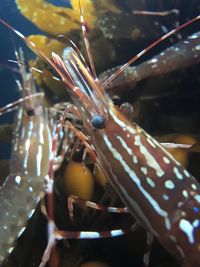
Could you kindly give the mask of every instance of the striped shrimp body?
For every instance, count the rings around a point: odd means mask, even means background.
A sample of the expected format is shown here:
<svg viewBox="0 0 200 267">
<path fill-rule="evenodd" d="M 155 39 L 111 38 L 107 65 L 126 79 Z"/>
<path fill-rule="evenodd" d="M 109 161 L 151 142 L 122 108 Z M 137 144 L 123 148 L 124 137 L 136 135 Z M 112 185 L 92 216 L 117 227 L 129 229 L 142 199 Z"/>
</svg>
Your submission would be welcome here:
<svg viewBox="0 0 200 267">
<path fill-rule="evenodd" d="M 105 128 L 92 134 L 92 141 L 103 169 L 109 178 L 111 183 L 134 217 L 162 243 L 179 261 L 187 263 L 190 266 L 197 266 L 199 262 L 199 256 L 195 258 L 194 255 L 199 255 L 199 247 L 200 241 L 199 235 L 200 231 L 200 222 L 199 218 L 200 212 L 200 187 L 197 181 L 176 161 L 150 136 L 139 126 L 130 124 L 111 104 L 108 119 Z"/>
<path fill-rule="evenodd" d="M 53 54 L 54 63 L 62 70 L 67 69 L 72 82 L 76 86 L 71 90 L 72 98 L 82 113 L 83 124 L 87 131 L 88 137 L 97 155 L 99 165 L 108 177 L 109 181 L 116 190 L 123 201 L 133 216 L 162 243 L 164 247 L 176 257 L 180 262 L 186 266 L 198 266 L 200 257 L 200 185 L 157 141 L 136 124 L 129 121 L 116 109 L 98 82 L 94 80 L 77 55 L 72 48 L 66 48 L 63 55 L 63 62 L 57 54 Z"/>
<path fill-rule="evenodd" d="M 0 219 L 1 223 L 0 228 L 0 263 L 3 261 L 7 253 L 11 252 L 14 246 L 14 242 L 20 234 L 24 231 L 27 221 L 33 213 L 38 202 L 39 201 L 44 190 L 44 179 L 48 172 L 49 166 L 49 156 L 51 144 L 51 134 L 49 129 L 48 122 L 41 104 L 41 99 L 37 96 L 23 103 L 19 109 L 16 120 L 17 124 L 14 133 L 10 163 L 10 174 L 6 179 L 0 189 Z M 27 74 L 23 73 L 23 79 L 22 86 L 27 85 L 26 90 L 35 90 L 32 77 Z"/>
</svg>

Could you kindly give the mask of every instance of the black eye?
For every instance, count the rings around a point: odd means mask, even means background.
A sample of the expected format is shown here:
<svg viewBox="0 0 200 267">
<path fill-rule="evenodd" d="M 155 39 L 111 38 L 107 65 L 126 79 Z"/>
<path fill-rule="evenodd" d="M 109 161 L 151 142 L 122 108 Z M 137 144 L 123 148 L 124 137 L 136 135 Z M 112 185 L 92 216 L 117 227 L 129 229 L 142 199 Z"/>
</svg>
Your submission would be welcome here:
<svg viewBox="0 0 200 267">
<path fill-rule="evenodd" d="M 104 116 L 102 115 L 97 114 L 99 115 L 94 115 L 91 121 L 92 124 L 94 128 L 101 129 L 105 128 L 106 120 Z"/>
<path fill-rule="evenodd" d="M 34 116 L 35 114 L 34 109 L 27 109 L 26 112 L 27 115 L 30 116 Z"/>
</svg>

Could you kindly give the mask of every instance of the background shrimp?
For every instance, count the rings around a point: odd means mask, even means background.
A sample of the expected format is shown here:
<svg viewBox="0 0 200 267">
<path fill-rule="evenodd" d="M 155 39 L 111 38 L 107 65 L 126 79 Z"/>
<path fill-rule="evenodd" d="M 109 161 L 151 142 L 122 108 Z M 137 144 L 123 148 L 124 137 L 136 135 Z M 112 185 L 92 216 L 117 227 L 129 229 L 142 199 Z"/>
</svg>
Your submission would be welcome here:
<svg viewBox="0 0 200 267">
<path fill-rule="evenodd" d="M 12 149 L 10 163 L 10 173 L 1 186 L 1 204 L 0 208 L 1 214 L 1 229 L 0 234 L 1 250 L 1 263 L 8 252 L 11 252 L 13 248 L 14 242 L 21 234 L 24 230 L 27 222 L 33 213 L 35 208 L 43 193 L 44 180 L 49 168 L 49 155 L 51 139 L 51 135 L 46 115 L 42 107 L 41 101 L 42 95 L 36 94 L 36 90 L 33 79 L 30 73 L 26 72 L 22 50 L 20 50 L 19 54 L 17 54 L 19 65 L 22 79 L 18 84 L 23 94 L 22 103 L 16 115 L 16 124 L 13 134 Z M 7 105 L 5 109 L 0 108 L 2 113 L 7 109 L 13 106 L 11 105 Z M 23 101 L 23 98 L 27 98 L 27 101 Z"/>
</svg>

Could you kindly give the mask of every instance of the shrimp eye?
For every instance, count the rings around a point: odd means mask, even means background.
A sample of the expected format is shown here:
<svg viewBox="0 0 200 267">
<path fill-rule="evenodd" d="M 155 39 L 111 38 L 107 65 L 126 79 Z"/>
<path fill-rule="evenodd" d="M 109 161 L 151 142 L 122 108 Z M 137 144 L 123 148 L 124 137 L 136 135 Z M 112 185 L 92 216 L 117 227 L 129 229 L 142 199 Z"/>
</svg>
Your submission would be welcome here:
<svg viewBox="0 0 200 267">
<path fill-rule="evenodd" d="M 104 116 L 99 114 L 95 115 L 94 115 L 91 121 L 92 124 L 94 128 L 98 129 L 102 129 L 105 128 L 106 120 Z"/>
<path fill-rule="evenodd" d="M 27 116 L 34 116 L 35 114 L 34 109 L 27 109 L 26 112 Z"/>
</svg>

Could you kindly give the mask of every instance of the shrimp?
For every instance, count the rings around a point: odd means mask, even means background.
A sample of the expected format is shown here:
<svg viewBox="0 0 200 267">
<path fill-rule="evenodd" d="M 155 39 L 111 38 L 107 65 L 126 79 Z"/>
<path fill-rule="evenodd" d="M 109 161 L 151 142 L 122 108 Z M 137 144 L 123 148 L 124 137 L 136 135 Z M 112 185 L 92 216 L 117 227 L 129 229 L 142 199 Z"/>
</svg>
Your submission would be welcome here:
<svg viewBox="0 0 200 267">
<path fill-rule="evenodd" d="M 97 156 L 97 162 L 107 176 L 109 181 L 118 193 L 130 212 L 140 223 L 148 231 L 152 233 L 171 254 L 181 263 L 186 266 L 197 266 L 200 260 L 199 255 L 200 241 L 199 237 L 200 225 L 199 214 L 200 216 L 200 186 L 194 177 L 190 174 L 152 137 L 136 124 L 129 121 L 116 109 L 97 79 L 93 79 L 92 75 L 81 61 L 75 51 L 71 48 L 66 48 L 63 53 L 63 61 L 56 53 L 52 53 L 53 61 L 58 69 L 64 82 L 67 80 L 71 81 L 70 91 L 72 95 L 72 99 L 80 111 L 83 111 L 83 124 L 87 132 L 86 138 L 79 134 L 83 141 L 91 143 L 91 149 Z M 95 73 L 92 68 L 92 72 L 95 78 Z M 157 194 L 158 189 L 161 194 Z"/>
<path fill-rule="evenodd" d="M 43 194 L 44 188 L 44 180 L 49 168 L 49 157 L 51 141 L 51 134 L 48 123 L 47 117 L 42 106 L 41 97 L 43 96 L 31 97 L 29 100 L 22 102 L 16 116 L 16 126 L 13 134 L 12 149 L 10 163 L 10 175 L 5 180 L 0 189 L 0 219 L 1 223 L 0 230 L 0 262 L 1 264 L 7 254 L 11 252 L 14 246 L 14 241 L 24 232 L 28 219 L 30 218 Z M 21 86 L 23 90 L 24 97 L 35 93 L 36 89 L 31 74 L 26 72 L 24 65 L 19 64 L 22 78 L 22 82 Z M 20 52 L 19 56 L 20 62 L 23 62 L 22 53 Z"/>
<path fill-rule="evenodd" d="M 131 122 L 120 113 L 115 107 L 97 78 L 91 56 L 89 58 L 92 71 L 90 71 L 81 60 L 73 48 L 66 48 L 63 53 L 63 61 L 57 54 L 52 53 L 53 61 L 47 58 L 44 53 L 23 35 L 1 20 L 1 22 L 16 33 L 39 53 L 58 73 L 66 85 L 69 92 L 76 107 L 81 115 L 86 134 L 76 131 L 76 133 L 86 146 L 90 153 L 96 157 L 96 161 L 108 178 L 109 181 L 118 193 L 130 212 L 146 230 L 151 232 L 172 255 L 181 263 L 187 266 L 197 266 L 200 260 L 199 255 L 200 241 L 199 236 L 200 192 L 200 186 L 196 179 L 183 168 L 158 142 L 135 123 Z M 120 69 L 110 80 L 121 72 L 130 64 L 140 57 L 152 47 L 178 30 L 176 29 L 158 40 L 137 55 Z M 86 30 L 82 15 L 81 17 L 84 36 L 88 53 L 91 55 L 89 44 L 85 32 Z M 56 231 L 49 244 L 54 243 L 54 239 L 62 235 L 62 231 Z M 200 15 L 178 28 L 178 29 L 200 19 Z M 51 229 L 53 235 L 55 229 Z M 161 194 L 157 194 L 158 189 Z"/>
</svg>

